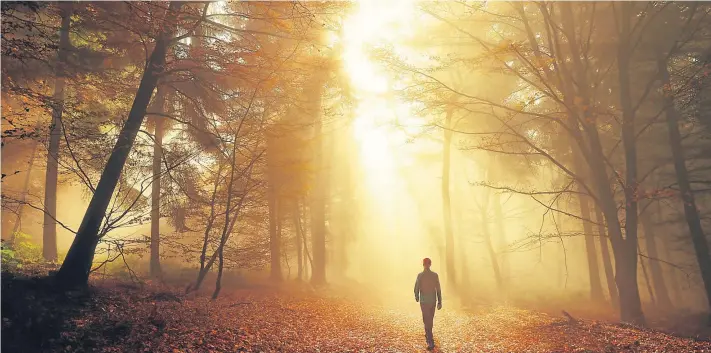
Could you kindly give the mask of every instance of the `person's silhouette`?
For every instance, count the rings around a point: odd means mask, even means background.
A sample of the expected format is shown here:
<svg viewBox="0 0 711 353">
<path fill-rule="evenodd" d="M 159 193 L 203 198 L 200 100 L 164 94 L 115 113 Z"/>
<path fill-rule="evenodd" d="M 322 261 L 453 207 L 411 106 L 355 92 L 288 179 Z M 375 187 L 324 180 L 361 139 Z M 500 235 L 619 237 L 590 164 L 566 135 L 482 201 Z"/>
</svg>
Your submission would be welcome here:
<svg viewBox="0 0 711 353">
<path fill-rule="evenodd" d="M 428 347 L 428 351 L 434 349 L 434 341 L 432 331 L 434 314 L 436 305 L 438 310 L 442 308 L 442 298 L 440 284 L 438 274 L 430 270 L 431 261 L 428 257 L 423 260 L 424 271 L 418 274 L 414 288 L 415 300 L 420 303 L 425 329 L 425 334 Z"/>
</svg>

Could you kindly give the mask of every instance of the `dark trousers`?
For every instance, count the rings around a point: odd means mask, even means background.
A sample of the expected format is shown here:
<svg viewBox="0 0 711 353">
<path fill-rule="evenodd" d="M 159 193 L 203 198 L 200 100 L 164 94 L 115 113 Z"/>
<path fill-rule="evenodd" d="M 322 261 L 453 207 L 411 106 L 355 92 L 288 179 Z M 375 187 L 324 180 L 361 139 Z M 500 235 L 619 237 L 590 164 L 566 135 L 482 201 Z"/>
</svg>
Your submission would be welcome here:
<svg viewBox="0 0 711 353">
<path fill-rule="evenodd" d="M 433 324 L 433 320 L 435 312 L 435 308 L 436 304 L 434 303 L 420 303 L 423 318 L 423 322 L 425 327 L 425 332 L 427 343 L 430 345 L 434 344 L 433 336 L 432 332 Z"/>
</svg>

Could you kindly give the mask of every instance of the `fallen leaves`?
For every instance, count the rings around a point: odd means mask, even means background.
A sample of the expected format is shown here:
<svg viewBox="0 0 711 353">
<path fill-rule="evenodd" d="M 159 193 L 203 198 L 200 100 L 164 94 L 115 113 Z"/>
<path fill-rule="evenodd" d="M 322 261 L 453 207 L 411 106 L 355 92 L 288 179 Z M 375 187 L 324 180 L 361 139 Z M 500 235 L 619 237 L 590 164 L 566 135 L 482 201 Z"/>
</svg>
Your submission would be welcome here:
<svg viewBox="0 0 711 353">
<path fill-rule="evenodd" d="M 206 298 L 191 299 L 151 286 L 142 290 L 129 290 L 116 286 L 99 286 L 77 314 L 67 318 L 57 339 L 44 347 L 49 351 L 81 352 L 256 352 L 418 352 L 424 350 L 424 334 L 419 307 L 413 303 L 383 306 L 343 296 L 263 289 L 238 290 L 213 301 Z M 581 320 L 571 323 L 564 319 L 536 312 L 503 306 L 463 310 L 445 309 L 435 314 L 435 339 L 441 352 L 677 352 L 710 351 L 711 343 L 668 335 L 660 332 L 600 322 Z"/>
</svg>

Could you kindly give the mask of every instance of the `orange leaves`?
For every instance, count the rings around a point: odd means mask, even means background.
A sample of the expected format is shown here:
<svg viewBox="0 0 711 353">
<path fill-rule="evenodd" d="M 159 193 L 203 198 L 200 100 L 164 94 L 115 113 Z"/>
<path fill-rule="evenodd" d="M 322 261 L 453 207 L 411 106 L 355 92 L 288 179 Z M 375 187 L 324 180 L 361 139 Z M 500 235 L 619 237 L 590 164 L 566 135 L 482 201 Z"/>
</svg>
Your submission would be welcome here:
<svg viewBox="0 0 711 353">
<path fill-rule="evenodd" d="M 158 301 L 154 292 L 168 290 L 151 286 L 146 289 L 127 290 L 98 284 L 88 304 L 80 308 L 68 318 L 58 339 L 48 347 L 50 351 L 137 352 L 176 353 L 199 352 L 415 352 L 424 350 L 423 326 L 419 308 L 414 301 L 393 301 L 385 306 L 373 303 L 371 298 L 333 288 L 329 290 L 339 297 L 307 293 L 301 288 L 283 288 L 278 292 L 267 289 L 224 290 L 224 296 L 213 301 L 203 297 L 183 298 L 182 302 Z M 467 312 L 454 309 L 445 309 L 435 314 L 435 339 L 441 351 L 452 352 L 623 352 L 682 352 L 703 351 L 711 348 L 711 343 L 679 338 L 663 333 L 581 319 L 574 325 L 561 318 L 508 306 L 477 307 Z M 158 325 L 151 319 L 155 304 L 157 314 L 164 319 L 164 324 Z"/>
</svg>

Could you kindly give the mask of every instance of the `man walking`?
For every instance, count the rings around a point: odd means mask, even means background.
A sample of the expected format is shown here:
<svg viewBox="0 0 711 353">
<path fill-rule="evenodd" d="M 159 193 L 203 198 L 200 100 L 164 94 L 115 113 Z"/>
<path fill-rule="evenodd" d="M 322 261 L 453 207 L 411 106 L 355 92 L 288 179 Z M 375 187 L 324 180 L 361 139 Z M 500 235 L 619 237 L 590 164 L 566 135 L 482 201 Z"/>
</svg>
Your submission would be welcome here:
<svg viewBox="0 0 711 353">
<path fill-rule="evenodd" d="M 425 329 L 425 335 L 428 346 L 428 350 L 434 349 L 434 341 L 432 331 L 435 308 L 435 303 L 438 310 L 442 309 L 442 298 L 440 284 L 438 274 L 430 270 L 431 261 L 428 257 L 423 260 L 424 271 L 418 274 L 414 289 L 415 296 L 415 300 L 420 303 Z"/>
</svg>

